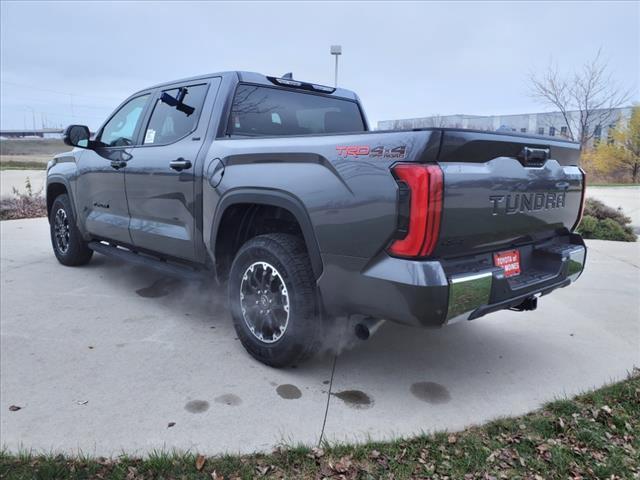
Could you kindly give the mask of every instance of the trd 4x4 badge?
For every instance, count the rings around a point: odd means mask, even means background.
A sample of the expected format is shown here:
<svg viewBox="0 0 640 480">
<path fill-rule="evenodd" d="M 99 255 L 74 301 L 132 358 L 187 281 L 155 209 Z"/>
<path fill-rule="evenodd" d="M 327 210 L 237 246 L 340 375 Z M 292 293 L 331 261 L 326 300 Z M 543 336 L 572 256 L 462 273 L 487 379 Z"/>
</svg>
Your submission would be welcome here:
<svg viewBox="0 0 640 480">
<path fill-rule="evenodd" d="M 386 148 L 383 146 L 378 146 L 371 150 L 370 157 L 377 157 L 390 158 L 401 159 L 405 157 L 406 153 L 406 146 L 401 146 L 390 148 Z"/>
<path fill-rule="evenodd" d="M 356 145 L 354 146 L 337 146 L 336 148 L 340 157 L 346 158 L 350 156 L 356 157 L 361 156 L 367 156 L 375 158 L 390 158 L 401 159 L 405 157 L 406 153 L 406 146 L 401 146 L 390 148 L 379 146 L 371 149 L 369 146 Z"/>
</svg>

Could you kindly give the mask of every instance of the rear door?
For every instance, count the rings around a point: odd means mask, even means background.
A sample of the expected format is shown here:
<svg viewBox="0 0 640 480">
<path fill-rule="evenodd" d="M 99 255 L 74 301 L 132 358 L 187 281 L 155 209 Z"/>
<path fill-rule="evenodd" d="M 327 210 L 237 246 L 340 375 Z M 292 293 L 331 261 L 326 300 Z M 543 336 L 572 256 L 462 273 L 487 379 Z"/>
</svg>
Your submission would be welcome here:
<svg viewBox="0 0 640 480">
<path fill-rule="evenodd" d="M 212 105 L 220 83 L 219 77 L 195 82 L 175 85 L 160 90 L 156 93 L 140 135 L 141 145 L 134 149 L 125 173 L 126 188 L 129 210 L 131 218 L 129 228 L 133 244 L 137 247 L 172 257 L 196 261 L 196 252 L 194 239 L 196 223 L 196 199 L 201 198 L 197 193 L 195 180 L 201 167 L 199 163 L 199 154 L 205 139 Z"/>
</svg>

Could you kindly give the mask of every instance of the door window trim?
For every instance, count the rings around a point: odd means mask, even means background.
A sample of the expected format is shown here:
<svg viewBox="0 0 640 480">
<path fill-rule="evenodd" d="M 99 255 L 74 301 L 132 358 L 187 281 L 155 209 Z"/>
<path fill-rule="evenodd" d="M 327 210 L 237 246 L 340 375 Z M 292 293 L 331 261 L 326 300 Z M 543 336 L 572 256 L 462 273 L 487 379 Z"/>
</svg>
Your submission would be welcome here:
<svg viewBox="0 0 640 480">
<path fill-rule="evenodd" d="M 149 111 L 143 120 L 145 123 L 145 128 L 139 132 L 138 145 L 137 143 L 136 148 L 140 148 L 166 146 L 180 142 L 197 130 L 200 125 L 200 121 L 209 92 L 211 81 L 212 80 L 208 79 L 205 81 L 201 81 L 197 83 L 182 84 L 178 84 L 170 86 L 164 86 L 163 88 L 159 89 L 152 95 L 153 99 L 148 107 Z M 144 134 L 149 126 L 155 107 L 159 101 L 162 93 L 171 90 L 183 87 L 187 88 L 204 85 L 206 86 L 204 98 L 197 114 L 196 120 L 192 129 L 181 137 L 171 142 L 163 143 L 144 144 Z"/>
<path fill-rule="evenodd" d="M 152 90 L 147 90 L 133 95 L 124 100 L 112 113 L 100 127 L 95 137 L 96 141 L 100 141 L 105 127 L 118 112 L 127 104 L 135 99 L 146 96 L 149 96 L 144 106 L 140 116 L 140 119 L 134 130 L 132 137 L 132 145 L 112 146 L 100 146 L 104 149 L 122 149 L 135 147 L 139 146 L 138 143 L 140 139 L 140 129 L 149 108 L 149 99 L 153 97 L 154 91 Z"/>
</svg>

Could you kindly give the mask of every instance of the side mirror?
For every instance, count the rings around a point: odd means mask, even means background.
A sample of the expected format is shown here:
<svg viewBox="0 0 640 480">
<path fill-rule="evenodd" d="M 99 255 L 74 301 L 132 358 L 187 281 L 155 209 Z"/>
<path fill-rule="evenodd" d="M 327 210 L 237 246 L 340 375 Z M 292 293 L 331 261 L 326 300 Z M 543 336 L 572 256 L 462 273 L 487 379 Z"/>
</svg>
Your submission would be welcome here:
<svg viewBox="0 0 640 480">
<path fill-rule="evenodd" d="M 69 125 L 65 130 L 63 135 L 63 139 L 64 143 L 70 146 L 78 147 L 83 148 L 89 148 L 90 136 L 90 131 L 88 127 L 83 125 Z"/>
</svg>

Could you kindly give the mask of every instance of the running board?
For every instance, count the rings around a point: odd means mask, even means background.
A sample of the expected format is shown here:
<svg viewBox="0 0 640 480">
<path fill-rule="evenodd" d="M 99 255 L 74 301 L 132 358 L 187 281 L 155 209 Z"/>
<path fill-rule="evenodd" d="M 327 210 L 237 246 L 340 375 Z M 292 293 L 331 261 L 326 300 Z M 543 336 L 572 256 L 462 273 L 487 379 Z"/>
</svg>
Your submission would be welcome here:
<svg viewBox="0 0 640 480">
<path fill-rule="evenodd" d="M 193 280 L 203 280 L 206 276 L 205 271 L 199 271 L 188 267 L 167 262 L 162 260 L 132 252 L 132 251 L 114 246 L 95 241 L 88 242 L 88 247 L 95 252 L 141 266 L 152 268 L 158 271 L 171 276 Z"/>
</svg>

